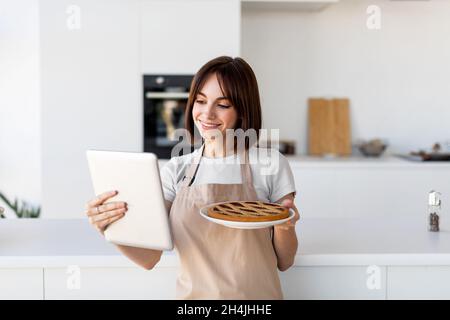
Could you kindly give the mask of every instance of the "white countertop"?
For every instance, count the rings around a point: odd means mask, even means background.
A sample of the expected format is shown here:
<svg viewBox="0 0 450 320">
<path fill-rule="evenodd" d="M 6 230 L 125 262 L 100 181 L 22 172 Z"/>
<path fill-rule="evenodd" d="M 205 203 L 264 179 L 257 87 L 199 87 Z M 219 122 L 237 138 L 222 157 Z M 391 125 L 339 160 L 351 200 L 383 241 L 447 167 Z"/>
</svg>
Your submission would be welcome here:
<svg viewBox="0 0 450 320">
<path fill-rule="evenodd" d="M 428 232 L 426 228 L 426 218 L 418 220 L 406 220 L 392 219 L 388 220 L 360 219 L 307 219 L 298 223 L 297 230 L 299 241 L 299 251 L 295 262 L 296 266 L 339 266 L 395 265 L 450 265 L 450 229 L 442 227 L 439 233 Z M 125 257 L 111 244 L 105 241 L 88 223 L 87 219 L 0 219 L 0 268 L 43 267 L 66 267 L 70 265 L 77 265 L 81 267 L 131 267 L 136 265 Z M 177 267 L 178 261 L 174 251 L 165 253 L 157 267 Z"/>
<path fill-rule="evenodd" d="M 392 155 L 384 155 L 380 157 L 372 157 L 356 156 L 354 155 L 346 157 L 326 157 L 302 155 L 287 155 L 286 157 L 291 165 L 291 166 L 296 167 L 343 167 L 354 168 L 369 167 L 416 168 L 441 168 L 450 169 L 450 161 L 415 161 L 407 160 L 398 156 Z"/>
<path fill-rule="evenodd" d="M 292 168 L 321 168 L 328 167 L 332 168 L 336 167 L 341 168 L 375 168 L 379 167 L 384 168 L 433 168 L 446 169 L 450 170 L 450 161 L 415 161 L 407 160 L 398 156 L 392 155 L 384 155 L 380 157 L 367 157 L 355 155 L 344 157 L 345 156 L 333 157 L 326 157 L 303 155 L 286 155 L 286 156 Z M 159 162 L 160 168 L 170 160 L 164 159 L 160 159 Z"/>
</svg>

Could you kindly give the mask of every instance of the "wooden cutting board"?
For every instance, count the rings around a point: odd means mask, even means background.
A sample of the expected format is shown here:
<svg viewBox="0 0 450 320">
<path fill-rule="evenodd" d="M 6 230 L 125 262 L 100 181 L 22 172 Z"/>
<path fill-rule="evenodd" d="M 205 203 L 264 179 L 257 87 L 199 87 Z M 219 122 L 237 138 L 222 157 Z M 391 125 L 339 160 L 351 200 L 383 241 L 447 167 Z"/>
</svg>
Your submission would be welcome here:
<svg viewBox="0 0 450 320">
<path fill-rule="evenodd" d="M 308 134 L 309 146 L 308 150 L 310 155 L 319 155 L 332 154 L 340 156 L 351 155 L 351 139 L 349 109 L 349 99 L 345 98 L 341 99 L 310 98 L 308 102 Z"/>
</svg>

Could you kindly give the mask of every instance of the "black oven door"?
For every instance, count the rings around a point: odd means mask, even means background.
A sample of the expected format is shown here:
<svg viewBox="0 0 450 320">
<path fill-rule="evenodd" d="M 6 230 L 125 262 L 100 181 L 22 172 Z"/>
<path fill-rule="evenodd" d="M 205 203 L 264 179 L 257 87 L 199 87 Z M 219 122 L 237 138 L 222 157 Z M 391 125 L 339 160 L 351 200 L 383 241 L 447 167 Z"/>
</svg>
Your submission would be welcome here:
<svg viewBox="0 0 450 320">
<path fill-rule="evenodd" d="M 144 76 L 144 151 L 155 153 L 161 159 L 170 159 L 172 150 L 175 145 L 184 141 L 177 134 L 177 129 L 184 129 L 185 113 L 189 92 L 189 86 L 193 76 Z"/>
</svg>

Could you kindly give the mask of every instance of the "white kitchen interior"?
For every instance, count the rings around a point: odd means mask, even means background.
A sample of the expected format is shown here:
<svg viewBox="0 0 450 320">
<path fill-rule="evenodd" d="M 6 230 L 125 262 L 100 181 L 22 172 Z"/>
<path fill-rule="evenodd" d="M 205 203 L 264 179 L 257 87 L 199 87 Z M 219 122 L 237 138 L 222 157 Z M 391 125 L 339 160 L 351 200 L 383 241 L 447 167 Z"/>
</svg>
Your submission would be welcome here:
<svg viewBox="0 0 450 320">
<path fill-rule="evenodd" d="M 295 153 L 287 156 L 294 175 L 297 191 L 296 204 L 302 216 L 296 228 L 300 245 L 294 266 L 280 274 L 285 299 L 450 299 L 450 161 L 415 161 L 398 156 L 421 150 L 431 152 L 432 146 L 439 142 L 443 153 L 450 153 L 450 41 L 450 1 L 347 0 L 51 0 L 0 0 L 0 192 L 10 199 L 19 198 L 41 209 L 39 218 L 19 218 L 1 198 L 0 206 L 5 208 L 4 219 L 0 219 L 0 299 L 174 299 L 178 261 L 175 252 L 166 252 L 153 270 L 143 270 L 123 256 L 88 224 L 84 211 L 86 201 L 94 196 L 85 151 L 90 148 L 143 152 L 143 74 L 194 74 L 203 63 L 219 55 L 241 56 L 249 62 L 257 76 L 262 102 L 264 129 L 280 129 L 280 139 L 294 142 Z M 309 155 L 308 99 L 317 98 L 348 98 L 350 102 L 351 156 L 322 156 Z M 442 209 L 439 232 L 428 232 L 429 194 L 433 189 L 441 193 Z M 355 142 L 378 138 L 387 141 L 387 149 L 380 157 L 366 157 L 359 150 Z"/>
</svg>

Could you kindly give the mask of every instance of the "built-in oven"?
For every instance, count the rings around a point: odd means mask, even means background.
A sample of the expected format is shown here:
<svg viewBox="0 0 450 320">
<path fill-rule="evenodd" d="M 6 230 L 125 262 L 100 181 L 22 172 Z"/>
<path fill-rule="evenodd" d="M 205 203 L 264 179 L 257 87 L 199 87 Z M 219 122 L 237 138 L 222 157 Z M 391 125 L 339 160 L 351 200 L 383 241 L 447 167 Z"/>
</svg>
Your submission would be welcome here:
<svg viewBox="0 0 450 320">
<path fill-rule="evenodd" d="M 189 95 L 189 91 L 193 75 L 143 75 L 144 95 L 144 151 L 155 153 L 161 159 L 169 159 L 174 146 L 179 143 L 183 143 L 183 139 L 179 137 L 177 139 L 176 129 L 184 128 L 185 112 Z M 194 151 L 192 146 L 189 152 Z"/>
</svg>

